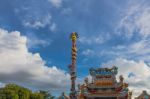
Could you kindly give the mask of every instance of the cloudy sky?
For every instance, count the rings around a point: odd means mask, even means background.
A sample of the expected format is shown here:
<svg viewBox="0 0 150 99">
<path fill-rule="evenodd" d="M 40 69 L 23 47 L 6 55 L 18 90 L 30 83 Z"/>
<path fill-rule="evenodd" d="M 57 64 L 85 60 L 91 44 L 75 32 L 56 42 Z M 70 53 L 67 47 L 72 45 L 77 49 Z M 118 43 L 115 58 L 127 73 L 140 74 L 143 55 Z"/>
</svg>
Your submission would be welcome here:
<svg viewBox="0 0 150 99">
<path fill-rule="evenodd" d="M 79 38 L 77 43 L 78 49 L 77 71 L 78 77 L 79 82 L 88 75 L 88 70 L 92 67 L 96 68 L 104 66 L 111 67 L 115 64 L 119 69 L 119 75 L 122 74 L 130 85 L 130 88 L 136 96 L 138 94 L 143 90 L 147 90 L 150 94 L 150 84 L 149 86 L 150 78 L 150 0 L 78 0 L 0 0 L 0 68 L 0 79 L 1 85 L 12 82 L 28 87 L 34 90 L 40 89 L 44 89 L 49 90 L 55 94 L 64 91 L 68 92 L 70 82 L 69 81 L 68 66 L 71 62 L 70 56 L 71 42 L 69 38 L 70 33 L 74 31 L 78 32 L 80 38 Z"/>
</svg>

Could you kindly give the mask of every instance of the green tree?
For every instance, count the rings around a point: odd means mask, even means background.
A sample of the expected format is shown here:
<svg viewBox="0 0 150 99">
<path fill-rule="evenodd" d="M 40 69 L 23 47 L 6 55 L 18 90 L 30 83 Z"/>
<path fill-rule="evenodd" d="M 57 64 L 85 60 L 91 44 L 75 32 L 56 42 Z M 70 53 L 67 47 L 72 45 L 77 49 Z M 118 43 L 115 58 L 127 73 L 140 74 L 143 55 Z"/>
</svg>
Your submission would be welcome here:
<svg viewBox="0 0 150 99">
<path fill-rule="evenodd" d="M 53 97 L 48 91 L 43 91 L 41 90 L 37 92 L 33 92 L 30 90 L 26 88 L 19 86 L 15 84 L 10 84 L 6 85 L 4 88 L 0 88 L 0 99 L 54 99 L 54 95 Z"/>
<path fill-rule="evenodd" d="M 44 96 L 42 94 L 38 93 L 33 93 L 30 95 L 30 99 L 44 99 Z"/>
<path fill-rule="evenodd" d="M 54 99 L 55 97 L 51 95 L 49 91 L 40 90 L 39 93 L 40 91 L 40 95 L 41 93 L 44 97 L 44 99 Z"/>
</svg>

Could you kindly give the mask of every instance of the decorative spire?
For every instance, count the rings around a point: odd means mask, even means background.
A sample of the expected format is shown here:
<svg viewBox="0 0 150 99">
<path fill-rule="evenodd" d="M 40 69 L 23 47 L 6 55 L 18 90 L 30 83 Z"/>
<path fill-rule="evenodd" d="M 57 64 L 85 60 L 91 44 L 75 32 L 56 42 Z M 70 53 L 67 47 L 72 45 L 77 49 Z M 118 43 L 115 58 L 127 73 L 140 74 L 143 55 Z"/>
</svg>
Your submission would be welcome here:
<svg viewBox="0 0 150 99">
<path fill-rule="evenodd" d="M 76 95 L 77 97 L 76 92 L 75 86 L 76 74 L 76 60 L 77 54 L 76 41 L 78 37 L 78 34 L 76 32 L 72 32 L 74 33 L 71 33 L 70 37 L 72 41 L 72 53 L 71 51 L 72 55 L 72 59 L 71 57 L 72 61 L 71 65 L 69 65 L 70 72 L 71 78 L 71 88 L 70 99 L 77 99 Z"/>
</svg>

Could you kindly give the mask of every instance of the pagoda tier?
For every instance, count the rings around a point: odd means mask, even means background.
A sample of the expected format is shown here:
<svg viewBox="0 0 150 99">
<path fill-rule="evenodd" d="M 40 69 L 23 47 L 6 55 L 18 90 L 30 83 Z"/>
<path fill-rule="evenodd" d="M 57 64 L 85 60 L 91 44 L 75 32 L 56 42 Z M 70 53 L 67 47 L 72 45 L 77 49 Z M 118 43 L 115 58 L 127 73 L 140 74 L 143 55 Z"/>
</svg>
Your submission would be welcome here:
<svg viewBox="0 0 150 99">
<path fill-rule="evenodd" d="M 120 77 L 120 81 L 118 82 L 117 83 L 116 76 L 118 72 L 118 68 L 114 66 L 115 67 L 109 68 L 101 68 L 95 69 L 91 68 L 90 70 L 90 74 L 92 78 L 92 81 L 90 82 L 89 83 L 88 78 L 85 79 L 85 83 L 81 85 L 77 86 L 79 87 L 78 99 L 131 99 L 131 93 L 129 94 L 128 88 L 128 84 L 126 83 L 124 83 L 124 79 L 121 75 Z"/>
</svg>

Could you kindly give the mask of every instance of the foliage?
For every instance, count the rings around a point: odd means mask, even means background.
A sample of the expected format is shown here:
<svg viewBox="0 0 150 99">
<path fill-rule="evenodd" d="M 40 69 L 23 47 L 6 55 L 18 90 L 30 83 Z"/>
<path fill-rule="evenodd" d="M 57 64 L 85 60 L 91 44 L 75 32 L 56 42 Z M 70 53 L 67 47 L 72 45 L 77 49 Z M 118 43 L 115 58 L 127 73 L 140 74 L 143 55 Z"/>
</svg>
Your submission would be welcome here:
<svg viewBox="0 0 150 99">
<path fill-rule="evenodd" d="M 48 91 L 41 91 L 41 90 L 37 92 L 33 92 L 30 90 L 26 88 L 19 86 L 15 84 L 9 84 L 4 87 L 5 88 L 0 88 L 0 99 L 54 99 L 54 95 L 53 97 Z"/>
<path fill-rule="evenodd" d="M 49 91 L 47 91 L 41 90 L 38 92 L 44 96 L 44 99 L 54 99 L 55 97 L 50 94 Z"/>
</svg>

